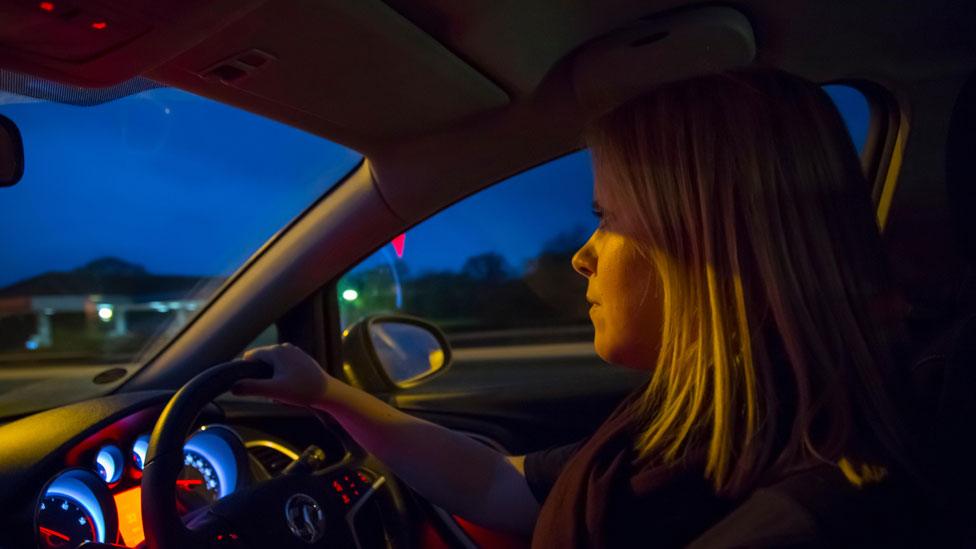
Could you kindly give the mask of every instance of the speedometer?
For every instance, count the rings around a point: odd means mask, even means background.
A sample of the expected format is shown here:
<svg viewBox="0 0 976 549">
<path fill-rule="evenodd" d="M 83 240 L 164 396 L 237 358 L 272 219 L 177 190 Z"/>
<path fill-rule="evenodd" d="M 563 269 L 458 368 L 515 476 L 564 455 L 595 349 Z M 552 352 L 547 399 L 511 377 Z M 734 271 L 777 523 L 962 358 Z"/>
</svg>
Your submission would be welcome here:
<svg viewBox="0 0 976 549">
<path fill-rule="evenodd" d="M 177 481 L 177 497 L 185 511 L 191 511 L 212 503 L 236 491 L 247 480 L 247 455 L 243 443 L 235 432 L 225 426 L 213 425 L 203 427 L 192 435 L 184 445 L 184 464 Z"/>
<path fill-rule="evenodd" d="M 215 502 L 220 496 L 221 484 L 214 467 L 208 459 L 191 450 L 184 450 L 184 466 L 177 480 L 177 485 L 185 499 L 195 499 L 189 506 L 194 508 Z"/>
</svg>

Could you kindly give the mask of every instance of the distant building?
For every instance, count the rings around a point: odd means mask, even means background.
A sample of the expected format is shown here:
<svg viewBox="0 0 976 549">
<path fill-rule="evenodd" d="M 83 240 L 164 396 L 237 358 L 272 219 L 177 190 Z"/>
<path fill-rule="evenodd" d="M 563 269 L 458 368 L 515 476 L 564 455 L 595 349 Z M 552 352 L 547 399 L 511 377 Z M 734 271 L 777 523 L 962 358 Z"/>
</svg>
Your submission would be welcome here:
<svg viewBox="0 0 976 549">
<path fill-rule="evenodd" d="M 57 346 L 57 319 L 70 320 L 73 331 L 89 331 L 111 338 L 129 335 L 132 322 L 139 318 L 143 325 L 161 325 L 165 318 L 167 324 L 184 325 L 192 313 L 203 305 L 198 296 L 209 295 L 203 289 L 222 283 L 222 279 L 201 277 L 150 274 L 143 267 L 112 258 L 104 258 L 69 272 L 49 272 L 14 284 L 0 290 L 0 348 L 36 350 Z"/>
</svg>

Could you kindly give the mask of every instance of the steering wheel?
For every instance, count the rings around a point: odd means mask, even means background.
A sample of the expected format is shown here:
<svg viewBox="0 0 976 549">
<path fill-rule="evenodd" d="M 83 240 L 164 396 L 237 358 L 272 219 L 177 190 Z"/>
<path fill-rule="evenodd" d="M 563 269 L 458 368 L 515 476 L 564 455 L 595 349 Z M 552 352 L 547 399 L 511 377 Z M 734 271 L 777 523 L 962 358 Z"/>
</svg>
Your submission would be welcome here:
<svg viewBox="0 0 976 549">
<path fill-rule="evenodd" d="M 183 445 L 201 410 L 217 396 L 230 389 L 236 381 L 248 378 L 270 378 L 274 371 L 272 365 L 251 361 L 234 361 L 210 368 L 187 382 L 170 400 L 157 421 L 151 436 L 141 481 L 143 526 L 148 549 L 164 549 L 218 547 L 275 547 L 281 549 L 319 547 L 358 547 L 371 545 L 368 540 L 360 540 L 354 523 L 360 510 L 381 492 L 386 496 L 378 498 L 384 530 L 377 539 L 394 547 L 406 547 L 407 529 L 402 497 L 376 460 L 364 452 L 349 451 L 341 462 L 318 471 L 308 467 L 289 468 L 281 475 L 228 495 L 206 508 L 193 512 L 185 523 L 176 508 L 176 481 L 184 463 Z"/>
</svg>

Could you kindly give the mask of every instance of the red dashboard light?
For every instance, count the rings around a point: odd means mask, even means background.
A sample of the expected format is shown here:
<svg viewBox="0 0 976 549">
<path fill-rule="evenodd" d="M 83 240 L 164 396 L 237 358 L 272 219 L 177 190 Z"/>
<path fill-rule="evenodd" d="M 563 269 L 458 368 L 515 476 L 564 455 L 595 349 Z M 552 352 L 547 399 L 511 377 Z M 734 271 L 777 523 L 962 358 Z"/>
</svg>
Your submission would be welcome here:
<svg viewBox="0 0 976 549">
<path fill-rule="evenodd" d="M 43 11 L 50 13 L 54 12 L 56 7 L 54 3 L 45 1 L 38 4 L 38 7 Z"/>
<path fill-rule="evenodd" d="M 108 26 L 107 22 L 103 21 L 96 21 L 91 23 L 90 27 L 95 30 L 103 30 L 107 28 Z"/>
</svg>

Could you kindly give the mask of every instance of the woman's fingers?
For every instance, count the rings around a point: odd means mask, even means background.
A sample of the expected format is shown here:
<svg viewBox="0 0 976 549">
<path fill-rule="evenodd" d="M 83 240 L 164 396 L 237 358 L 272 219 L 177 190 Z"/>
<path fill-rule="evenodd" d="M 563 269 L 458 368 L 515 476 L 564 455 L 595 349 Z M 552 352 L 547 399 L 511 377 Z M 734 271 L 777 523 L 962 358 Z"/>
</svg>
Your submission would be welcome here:
<svg viewBox="0 0 976 549">
<path fill-rule="evenodd" d="M 246 351 L 243 355 L 243 360 L 265 362 L 277 367 L 278 358 L 281 347 L 277 345 L 270 346 L 260 347 Z"/>
<path fill-rule="evenodd" d="M 251 349 L 245 352 L 242 358 L 247 361 L 263 362 L 273 366 L 274 372 L 271 380 L 247 379 L 236 382 L 230 391 L 235 395 L 266 396 L 272 396 L 276 391 L 276 379 L 281 377 L 281 368 L 280 351 L 282 347 L 278 345 L 272 345 Z"/>
<path fill-rule="evenodd" d="M 271 378 L 262 380 L 252 379 L 239 381 L 232 389 L 233 394 L 260 396 L 295 404 L 304 405 L 321 397 L 324 392 L 326 377 L 320 366 L 299 348 L 286 343 L 281 345 L 274 345 L 256 348 L 246 352 L 242 358 L 249 361 L 259 361 L 272 365 L 274 372 Z"/>
</svg>

